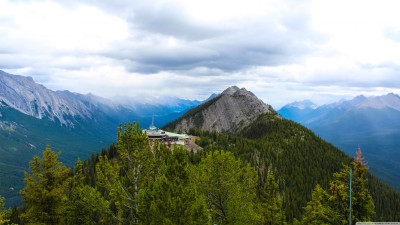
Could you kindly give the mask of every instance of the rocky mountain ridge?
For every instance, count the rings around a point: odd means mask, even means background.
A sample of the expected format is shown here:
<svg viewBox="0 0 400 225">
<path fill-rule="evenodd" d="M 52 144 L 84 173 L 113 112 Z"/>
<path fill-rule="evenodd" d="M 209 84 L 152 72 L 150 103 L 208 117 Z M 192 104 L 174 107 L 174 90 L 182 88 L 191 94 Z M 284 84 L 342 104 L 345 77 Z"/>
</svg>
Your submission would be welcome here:
<svg viewBox="0 0 400 225">
<path fill-rule="evenodd" d="M 211 131 L 235 133 L 255 120 L 261 115 L 265 114 L 276 113 L 274 109 L 269 105 L 265 104 L 262 100 L 258 99 L 252 92 L 248 91 L 244 88 L 239 89 L 236 85 L 228 88 L 219 95 L 191 110 L 176 121 L 166 125 L 166 128 L 176 131 L 187 131 L 191 128 L 196 128 Z M 277 115 L 275 116 L 279 117 L 281 116 Z"/>
<path fill-rule="evenodd" d="M 156 121 L 162 125 L 171 120 L 177 118 L 187 110 L 196 106 L 201 103 L 201 101 L 181 99 L 174 97 L 164 97 L 156 98 L 149 96 L 147 97 L 153 101 L 146 103 L 140 102 L 143 98 L 137 99 L 125 97 L 121 97 L 111 100 L 90 94 L 85 94 L 73 93 L 69 91 L 53 91 L 40 84 L 36 83 L 32 77 L 26 77 L 18 75 L 13 75 L 0 70 L 0 102 L 27 115 L 40 119 L 46 118 L 63 126 L 73 128 L 80 124 L 83 121 L 94 121 L 111 120 L 115 123 L 137 120 L 146 121 L 145 125 L 150 121 L 152 116 L 156 116 Z"/>
<path fill-rule="evenodd" d="M 90 94 L 84 95 L 67 91 L 53 91 L 35 82 L 31 77 L 27 77 L 9 74 L 3 71 L 0 71 L 0 101 L 24 114 L 32 116 L 39 119 L 46 118 L 58 122 L 62 125 L 68 127 L 75 127 L 78 120 L 90 120 L 94 118 L 94 115 L 100 111 L 117 111 L 119 106 L 107 100 Z"/>
</svg>

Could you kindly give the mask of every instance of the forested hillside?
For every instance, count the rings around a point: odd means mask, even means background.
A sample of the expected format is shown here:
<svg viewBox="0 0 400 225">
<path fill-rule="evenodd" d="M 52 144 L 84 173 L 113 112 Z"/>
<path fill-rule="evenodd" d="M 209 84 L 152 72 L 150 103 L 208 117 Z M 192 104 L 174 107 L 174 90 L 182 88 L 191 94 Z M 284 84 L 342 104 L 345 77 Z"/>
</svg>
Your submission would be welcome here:
<svg viewBox="0 0 400 225">
<path fill-rule="evenodd" d="M 289 221 L 300 217 L 307 202 L 311 200 L 311 193 L 317 184 L 321 185 L 324 189 L 328 189 L 333 178 L 333 174 L 340 171 L 344 165 L 350 165 L 353 159 L 332 145 L 319 138 L 308 129 L 297 123 L 284 119 L 279 119 L 272 114 L 261 116 L 237 135 L 229 135 L 212 132 L 191 129 L 191 134 L 199 136 L 198 144 L 203 147 L 203 152 L 198 154 L 206 154 L 206 152 L 221 149 L 229 150 L 246 163 L 251 163 L 257 171 L 261 183 L 265 184 L 268 170 L 274 170 L 283 200 L 283 207 Z M 400 221 L 400 194 L 395 190 L 372 175 L 367 173 L 367 186 L 372 196 L 376 210 L 375 221 Z M 356 151 L 356 145 L 354 151 L 354 158 Z"/>
<path fill-rule="evenodd" d="M 312 221 L 317 224 L 348 224 L 348 212 L 349 169 L 352 168 L 353 197 L 352 224 L 358 221 L 400 221 L 400 194 L 368 173 L 360 151 L 355 161 L 328 143 L 317 137 L 309 130 L 294 122 L 277 118 L 272 114 L 260 116 L 237 136 L 192 129 L 191 133 L 198 136 L 197 143 L 204 148 L 195 153 L 176 146 L 171 149 L 163 144 L 157 144 L 151 149 L 146 135 L 141 132 L 137 124 L 128 124 L 118 129 L 117 144 L 90 157 L 82 162 L 78 159 L 76 166 L 70 171 L 57 160 L 58 156 L 48 148 L 43 154 L 43 158 L 35 157 L 30 163 L 30 171 L 25 174 L 25 187 L 22 193 L 24 205 L 20 208 L 2 212 L 3 219 L 20 224 L 33 223 L 56 224 L 237 224 L 308 224 Z"/>
</svg>

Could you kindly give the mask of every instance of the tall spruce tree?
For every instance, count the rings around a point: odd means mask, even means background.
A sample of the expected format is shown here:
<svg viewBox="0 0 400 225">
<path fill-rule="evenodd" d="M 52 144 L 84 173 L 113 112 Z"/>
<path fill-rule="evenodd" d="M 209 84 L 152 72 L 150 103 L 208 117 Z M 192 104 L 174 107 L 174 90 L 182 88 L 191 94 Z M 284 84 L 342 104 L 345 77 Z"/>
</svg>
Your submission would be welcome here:
<svg viewBox="0 0 400 225">
<path fill-rule="evenodd" d="M 115 209 L 111 211 L 108 209 L 103 209 L 103 211 L 112 212 L 112 217 L 117 222 L 123 223 L 128 222 L 139 222 L 137 211 L 138 207 L 137 197 L 140 190 L 148 185 L 151 181 L 155 179 L 155 175 L 158 171 L 154 167 L 154 154 L 151 148 L 146 134 L 142 132 L 137 123 L 127 123 L 124 128 L 120 125 L 118 129 L 117 140 L 117 152 L 119 156 L 119 160 L 109 161 L 107 156 L 99 156 L 99 162 L 96 167 L 98 176 L 98 186 L 105 190 L 106 200 L 115 205 Z"/>
<path fill-rule="evenodd" d="M 261 208 L 261 212 L 263 217 L 263 224 L 270 225 L 275 225 L 285 224 L 285 215 L 282 209 L 282 200 L 278 193 L 278 184 L 276 183 L 274 174 L 272 170 L 270 170 L 267 179 L 264 189 L 260 191 Z"/>
<path fill-rule="evenodd" d="M 350 167 L 344 164 L 344 168 L 339 172 L 334 174 L 334 179 L 331 183 L 330 190 L 331 194 L 327 194 L 318 184 L 313 192 L 312 199 L 305 208 L 305 213 L 302 220 L 303 224 L 342 224 L 344 225 L 349 223 L 350 211 Z M 356 224 L 356 222 L 370 222 L 375 214 L 373 201 L 371 196 L 365 185 L 367 181 L 365 177 L 368 169 L 361 153 L 361 149 L 358 149 L 356 158 L 352 163 L 353 166 L 351 176 L 351 224 Z"/>
<path fill-rule="evenodd" d="M 312 201 L 308 202 L 306 207 L 304 207 L 305 212 L 302 218 L 301 224 L 306 225 L 310 224 L 311 225 L 324 225 L 335 224 L 335 217 L 332 216 L 336 214 L 335 213 L 334 210 L 329 206 L 326 204 L 329 198 L 329 196 L 327 192 L 320 187 L 320 185 L 317 185 L 313 191 L 312 194 Z"/>
<path fill-rule="evenodd" d="M 200 193 L 206 196 L 208 208 L 212 219 L 212 223 L 217 224 L 259 224 L 262 218 L 257 214 L 256 203 L 256 188 L 257 176 L 255 170 L 248 164 L 243 166 L 241 160 L 236 160 L 233 154 L 229 152 L 219 151 L 209 152 L 206 157 L 202 159 L 196 170 L 197 187 Z"/>
<path fill-rule="evenodd" d="M 57 159 L 60 153 L 55 154 L 48 145 L 46 149 L 43 153 L 43 159 L 35 156 L 31 162 L 29 167 L 32 173 L 25 172 L 25 177 L 24 181 L 26 184 L 25 188 L 20 192 L 22 196 L 24 205 L 26 208 L 26 212 L 22 213 L 21 217 L 23 221 L 29 224 L 61 224 L 65 222 L 65 204 L 67 201 L 67 193 L 71 180 L 69 177 L 69 170 Z"/>
<path fill-rule="evenodd" d="M 352 174 L 352 223 L 354 224 L 357 222 L 368 222 L 372 220 L 375 214 L 375 208 L 372 197 L 368 190 L 365 186 L 367 181 L 366 177 L 366 173 L 368 169 L 366 166 L 368 164 L 365 162 L 360 148 L 358 148 L 357 155 L 354 162 L 352 162 L 354 170 Z"/>
<path fill-rule="evenodd" d="M 90 191 L 91 187 L 83 185 L 85 179 L 83 175 L 83 165 L 79 158 L 75 167 L 75 175 L 74 173 L 71 189 L 69 196 L 69 200 L 66 207 L 66 212 L 68 216 L 67 223 L 70 224 L 99 224 L 100 217 L 101 213 L 94 206 L 93 208 L 92 202 L 88 201 L 90 195 Z"/>
<path fill-rule="evenodd" d="M 193 184 L 190 179 L 191 175 L 187 151 L 182 148 L 174 144 L 173 151 L 165 148 L 167 154 L 163 154 L 160 162 L 161 166 L 160 172 L 156 179 L 140 191 L 138 197 L 138 212 L 141 223 L 146 224 L 209 224 L 209 216 L 205 202 L 202 198 L 197 196 Z"/>
</svg>

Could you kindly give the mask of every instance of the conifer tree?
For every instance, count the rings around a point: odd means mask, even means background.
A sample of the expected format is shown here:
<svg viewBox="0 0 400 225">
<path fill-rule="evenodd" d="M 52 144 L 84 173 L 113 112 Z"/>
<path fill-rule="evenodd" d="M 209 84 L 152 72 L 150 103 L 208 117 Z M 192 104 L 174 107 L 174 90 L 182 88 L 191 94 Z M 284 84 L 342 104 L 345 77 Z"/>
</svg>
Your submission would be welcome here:
<svg viewBox="0 0 400 225">
<path fill-rule="evenodd" d="M 154 155 L 150 147 L 146 134 L 142 132 L 137 123 L 127 123 L 124 128 L 120 125 L 118 129 L 117 140 L 117 152 L 119 156 L 119 160 L 110 162 L 107 156 L 99 156 L 99 163 L 97 164 L 98 182 L 98 186 L 106 190 L 106 199 L 115 205 L 116 209 L 112 216 L 116 221 L 122 223 L 127 221 L 138 222 L 138 217 L 137 213 L 138 205 L 137 198 L 139 191 L 147 185 L 150 181 L 154 180 Z M 105 211 L 110 212 L 109 209 L 102 209 Z"/>
<path fill-rule="evenodd" d="M 244 166 L 240 160 L 236 160 L 233 154 L 229 152 L 218 151 L 208 153 L 199 164 L 196 171 L 197 189 L 202 194 L 206 196 L 208 209 L 211 215 L 212 223 L 221 224 L 259 224 L 261 219 L 256 212 L 256 204 L 255 206 L 257 176 L 255 170 L 248 164 Z"/>
<path fill-rule="evenodd" d="M 4 199 L 1 195 L 0 198 L 0 225 L 5 224 L 9 222 L 9 219 L 5 217 L 8 217 L 8 215 L 7 215 L 9 211 L 4 209 L 4 205 L 3 200 Z"/>
<path fill-rule="evenodd" d="M 375 213 L 372 198 L 365 186 L 367 180 L 365 177 L 367 168 L 361 153 L 360 147 L 357 152 L 357 156 L 352 163 L 353 167 L 352 174 L 352 193 L 351 197 L 352 207 L 351 211 L 352 211 L 351 223 L 354 224 L 357 222 L 367 222 L 371 220 Z M 344 165 L 344 169 L 338 173 L 334 173 L 335 180 L 331 184 L 331 189 L 332 194 L 329 199 L 330 204 L 336 211 L 337 221 L 343 224 L 347 224 L 349 220 L 349 205 L 350 197 L 349 193 L 350 189 L 350 176 L 349 172 L 351 167 Z"/>
<path fill-rule="evenodd" d="M 261 200 L 262 201 L 261 206 L 261 210 L 263 217 L 263 224 L 273 225 L 276 224 L 285 224 L 285 216 L 283 211 L 282 210 L 282 200 L 278 194 L 278 184 L 276 183 L 274 174 L 272 170 L 271 169 L 267 177 L 266 185 L 265 190 L 262 190 L 260 194 Z"/>
<path fill-rule="evenodd" d="M 75 173 L 73 179 L 72 185 L 66 210 L 68 217 L 67 224 L 97 224 L 100 216 L 100 214 L 95 207 L 92 207 L 91 202 L 88 201 L 88 190 L 91 187 L 83 185 L 85 179 L 83 175 L 83 165 L 79 158 L 75 167 Z"/>
<path fill-rule="evenodd" d="M 372 220 L 375 214 L 375 208 L 372 197 L 368 190 L 365 186 L 367 181 L 366 177 L 366 173 L 368 169 L 366 166 L 368 164 L 365 162 L 360 148 L 358 148 L 357 155 L 355 159 L 352 163 L 354 170 L 352 174 L 352 223 L 354 224 L 357 222 L 368 222 Z"/>
<path fill-rule="evenodd" d="M 163 154 L 163 159 L 160 163 L 162 164 L 159 176 L 155 181 L 150 183 L 149 186 L 143 189 L 139 192 L 138 201 L 139 216 L 141 223 L 146 224 L 208 224 L 209 217 L 205 202 L 197 197 L 194 187 L 190 180 L 191 173 L 190 173 L 188 156 L 187 151 L 175 144 L 173 148 L 173 152 L 166 148 L 168 154 Z"/>
<path fill-rule="evenodd" d="M 20 219 L 19 216 L 20 213 L 18 208 L 14 205 L 14 206 L 11 211 L 9 224 L 22 224 Z"/>
<path fill-rule="evenodd" d="M 329 196 L 327 192 L 320 187 L 320 185 L 317 185 L 312 193 L 312 199 L 309 203 L 308 201 L 306 208 L 304 206 L 305 212 L 302 219 L 301 224 L 306 225 L 310 224 L 311 225 L 320 225 L 335 224 L 335 216 L 334 218 L 335 213 L 332 208 L 327 205 L 327 203 Z"/>
<path fill-rule="evenodd" d="M 67 193 L 71 180 L 68 176 L 69 170 L 57 159 L 60 153 L 55 154 L 48 145 L 46 149 L 43 153 L 43 159 L 35 156 L 31 162 L 29 167 L 32 173 L 25 172 L 25 177 L 24 181 L 26 184 L 25 188 L 20 192 L 22 196 L 24 205 L 26 207 L 26 211 L 21 216 L 26 223 L 41 224 L 61 224 L 64 222 L 65 204 L 67 200 Z"/>
</svg>

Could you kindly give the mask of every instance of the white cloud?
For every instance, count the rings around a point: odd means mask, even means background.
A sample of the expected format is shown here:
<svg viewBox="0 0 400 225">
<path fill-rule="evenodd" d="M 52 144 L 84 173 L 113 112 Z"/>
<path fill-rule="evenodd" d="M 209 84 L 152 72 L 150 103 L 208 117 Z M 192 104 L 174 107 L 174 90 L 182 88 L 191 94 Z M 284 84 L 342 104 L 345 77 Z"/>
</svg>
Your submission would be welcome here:
<svg viewBox="0 0 400 225">
<path fill-rule="evenodd" d="M 219 92 L 231 85 L 238 85 L 254 92 L 266 102 L 278 107 L 291 101 L 309 98 L 319 104 L 325 101 L 331 101 L 366 93 L 383 94 L 387 92 L 399 92 L 400 82 L 399 72 L 400 68 L 400 15 L 397 11 L 400 3 L 388 0 L 376 1 L 363 0 L 311 1 L 280 0 L 214 1 L 209 0 L 195 1 L 175 0 L 155 1 L 133 1 L 126 0 L 104 1 L 81 0 L 59 1 L 42 0 L 20 1 L 2 0 L 0 4 L 0 68 L 12 73 L 33 76 L 35 80 L 54 89 L 64 89 L 84 93 L 90 92 L 102 96 L 150 94 L 155 96 L 170 95 L 193 99 L 204 99 L 213 92 Z"/>
<path fill-rule="evenodd" d="M 105 14 L 97 9 L 89 6 L 80 6 L 72 10 L 63 8 L 59 5 L 48 1 L 42 2 L 33 2 L 12 4 L 6 1 L 2 1 L 0 9 L 0 16 L 9 18 L 11 22 L 3 24 L 0 28 L 1 32 L 6 34 L 8 42 L 19 42 L 29 49 L 33 49 L 37 52 L 48 51 L 54 52 L 91 51 L 97 51 L 105 49 L 115 42 L 122 41 L 128 37 L 128 27 L 125 21 L 119 18 Z"/>
</svg>

